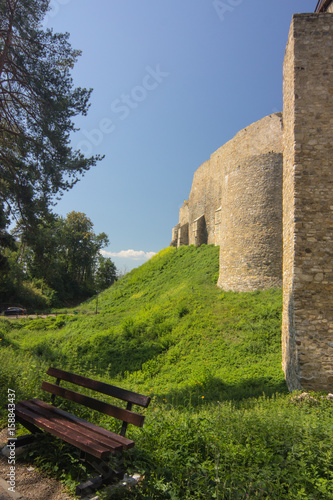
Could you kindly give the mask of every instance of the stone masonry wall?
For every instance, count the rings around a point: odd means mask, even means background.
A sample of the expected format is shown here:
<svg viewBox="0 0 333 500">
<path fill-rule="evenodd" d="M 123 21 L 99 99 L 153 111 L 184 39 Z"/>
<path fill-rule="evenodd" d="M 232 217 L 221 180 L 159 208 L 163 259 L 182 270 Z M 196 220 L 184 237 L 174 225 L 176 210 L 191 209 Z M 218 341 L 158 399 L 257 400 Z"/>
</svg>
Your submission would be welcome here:
<svg viewBox="0 0 333 500">
<path fill-rule="evenodd" d="M 215 211 L 221 204 L 221 164 L 217 165 L 213 164 L 212 158 L 200 166 L 194 174 L 192 186 L 188 201 L 189 207 L 189 220 L 191 227 L 189 241 L 190 244 L 196 244 L 195 235 L 195 228 L 194 221 L 204 216 L 206 228 L 205 227 L 206 239 L 205 243 L 214 245 L 215 241 L 214 231 L 215 233 Z"/>
<path fill-rule="evenodd" d="M 248 161 L 226 173 L 222 194 L 222 220 L 221 231 L 222 235 L 220 247 L 220 271 L 218 285 L 225 290 L 242 291 L 248 291 L 273 287 L 281 287 L 282 281 L 282 153 L 272 153 L 264 155 L 253 156 Z"/>
<path fill-rule="evenodd" d="M 179 223 L 173 230 L 172 245 L 189 244 L 199 245 L 203 243 L 220 245 L 220 273 L 218 285 L 226 290 L 250 290 L 275 286 L 281 286 L 282 280 L 282 114 L 277 113 L 262 119 L 237 133 L 235 137 L 212 154 L 209 160 L 200 166 L 195 173 L 189 198 L 180 209 Z M 188 236 L 188 241 L 184 236 L 185 231 Z"/>
<path fill-rule="evenodd" d="M 281 114 L 275 114 L 264 118 L 238 133 L 232 142 L 220 149 L 215 155 L 223 152 L 225 166 L 222 179 L 222 194 L 220 256 L 220 271 L 218 285 L 225 290 L 245 291 L 282 285 L 282 280 L 282 118 Z"/>
<path fill-rule="evenodd" d="M 284 63 L 284 147 L 283 230 L 284 234 L 283 275 L 284 294 L 282 335 L 283 365 L 289 389 L 327 390 L 333 392 L 333 160 L 333 143 L 332 138 L 333 116 L 333 13 L 317 14 L 297 14 L 293 16 Z"/>
<path fill-rule="evenodd" d="M 281 114 L 277 113 L 264 118 L 241 131 L 230 141 L 224 145 L 211 155 L 210 159 L 202 164 L 194 174 L 192 186 L 188 200 L 184 202 L 179 212 L 179 223 L 173 230 L 172 245 L 177 246 L 177 235 L 183 225 L 188 224 L 188 244 L 198 245 L 203 243 L 220 245 L 223 237 L 221 226 L 225 214 L 222 210 L 222 188 L 224 183 L 226 171 L 242 165 L 246 170 L 246 165 L 253 156 L 259 158 L 263 154 L 263 161 L 271 165 L 271 158 L 264 156 L 269 153 L 282 154 L 282 119 Z M 280 169 L 282 174 L 282 161 L 279 155 Z M 281 221 L 277 232 L 282 231 Z M 200 226 L 200 238 L 197 234 Z M 280 264 L 282 268 L 282 255 Z M 282 250 L 282 242 L 279 246 Z"/>
</svg>

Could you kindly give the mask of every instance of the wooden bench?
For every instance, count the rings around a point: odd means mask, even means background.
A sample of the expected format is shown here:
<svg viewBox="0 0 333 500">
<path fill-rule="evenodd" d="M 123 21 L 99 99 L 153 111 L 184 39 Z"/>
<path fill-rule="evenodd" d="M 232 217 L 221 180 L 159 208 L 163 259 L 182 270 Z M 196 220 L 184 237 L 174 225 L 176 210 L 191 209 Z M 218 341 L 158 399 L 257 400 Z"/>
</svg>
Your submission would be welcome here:
<svg viewBox="0 0 333 500">
<path fill-rule="evenodd" d="M 120 473 L 113 470 L 103 461 L 113 454 L 131 448 L 136 444 L 125 436 L 128 424 L 132 424 L 142 428 L 144 421 L 144 416 L 131 410 L 134 404 L 147 409 L 150 402 L 149 397 L 126 390 L 101 382 L 55 368 L 49 367 L 47 374 L 57 379 L 55 384 L 44 381 L 41 387 L 44 391 L 51 393 L 51 405 L 38 399 L 32 399 L 28 401 L 21 401 L 16 404 L 15 412 L 17 421 L 34 434 L 46 431 L 73 445 L 81 450 L 81 459 L 89 462 L 101 475 L 78 486 L 76 491 L 78 495 L 96 489 L 103 483 L 109 482 L 116 474 L 119 478 Z M 122 426 L 119 434 L 107 430 L 54 406 L 55 396 L 61 397 L 113 417 L 122 421 Z M 60 386 L 62 380 L 112 397 L 127 403 L 126 409 L 107 403 Z"/>
</svg>

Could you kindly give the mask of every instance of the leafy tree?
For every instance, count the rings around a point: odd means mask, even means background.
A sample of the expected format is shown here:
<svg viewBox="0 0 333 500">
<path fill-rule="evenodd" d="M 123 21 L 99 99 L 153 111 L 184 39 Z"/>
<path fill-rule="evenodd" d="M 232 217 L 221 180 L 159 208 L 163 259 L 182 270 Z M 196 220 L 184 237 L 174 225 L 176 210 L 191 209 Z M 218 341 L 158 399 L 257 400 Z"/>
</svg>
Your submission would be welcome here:
<svg viewBox="0 0 333 500">
<path fill-rule="evenodd" d="M 66 251 L 64 241 L 64 219 L 50 213 L 46 218 L 40 220 L 27 232 L 19 225 L 16 229 L 15 234 L 20 238 L 20 258 L 23 266 L 28 272 L 30 279 L 44 280 L 51 288 L 59 292 L 60 295 L 64 295 L 66 287 L 65 284 L 67 280 Z"/>
<path fill-rule="evenodd" d="M 95 234 L 92 221 L 83 213 L 73 211 L 64 218 L 50 214 L 47 218 L 39 220 L 33 229 L 27 233 L 19 225 L 15 232 L 20 241 L 16 259 L 26 272 L 26 277 L 45 295 L 56 300 L 58 304 L 64 301 L 81 299 L 85 297 L 93 295 L 96 289 L 95 278 L 96 269 L 101 262 L 104 271 L 97 271 L 98 280 L 102 280 L 103 273 L 105 274 L 104 281 L 101 287 L 113 280 L 116 275 L 116 268 L 108 258 L 105 264 L 101 261 L 100 250 L 109 243 L 106 233 Z M 57 292 L 52 295 L 51 290 Z"/>
<path fill-rule="evenodd" d="M 91 91 L 83 88 L 75 88 L 70 73 L 81 51 L 72 49 L 68 41 L 69 33 L 61 34 L 42 29 L 41 23 L 49 7 L 49 0 L 0 0 L 0 194 L 1 228 L 4 235 L 3 219 L 8 223 L 8 214 L 13 218 L 20 219 L 25 230 L 32 229 L 36 219 L 45 215 L 56 197 L 72 187 L 86 171 L 100 159 L 99 155 L 87 158 L 78 151 L 73 151 L 70 145 L 70 134 L 75 131 L 73 117 L 87 113 Z"/>
<path fill-rule="evenodd" d="M 97 235 L 93 232 L 93 222 L 83 213 L 72 211 L 64 221 L 63 232 L 64 241 L 64 246 L 66 253 L 67 272 L 71 279 L 81 285 L 83 284 L 93 286 L 94 281 L 93 276 L 96 263 L 100 249 L 107 245 L 109 241 L 107 236 L 104 232 Z"/>
<path fill-rule="evenodd" d="M 64 218 L 51 214 L 47 218 L 39 220 L 31 231 L 25 232 L 20 224 L 13 232 L 15 239 L 11 236 L 10 243 L 3 249 L 7 265 L 3 267 L 0 277 L 0 302 L 18 301 L 30 306 L 43 303 L 44 308 L 50 305 L 59 305 L 69 300 L 76 301 L 94 294 L 96 290 L 102 290 L 112 285 L 117 278 L 117 270 L 115 264 L 108 258 L 101 257 L 100 250 L 109 243 L 106 233 L 95 234 L 92 222 L 85 214 L 73 211 Z"/>
<path fill-rule="evenodd" d="M 8 260 L 5 254 L 5 249 L 9 249 L 14 250 L 16 249 L 16 245 L 13 236 L 9 234 L 6 230 L 6 226 L 8 222 L 8 218 L 7 218 L 5 209 L 4 208 L 3 203 L 0 202 L 0 272 L 6 272 L 8 269 Z"/>
<path fill-rule="evenodd" d="M 98 258 L 98 268 L 95 274 L 95 286 L 96 290 L 101 291 L 108 288 L 118 279 L 117 274 L 117 270 L 115 265 L 110 258 L 106 258 L 100 255 Z"/>
</svg>

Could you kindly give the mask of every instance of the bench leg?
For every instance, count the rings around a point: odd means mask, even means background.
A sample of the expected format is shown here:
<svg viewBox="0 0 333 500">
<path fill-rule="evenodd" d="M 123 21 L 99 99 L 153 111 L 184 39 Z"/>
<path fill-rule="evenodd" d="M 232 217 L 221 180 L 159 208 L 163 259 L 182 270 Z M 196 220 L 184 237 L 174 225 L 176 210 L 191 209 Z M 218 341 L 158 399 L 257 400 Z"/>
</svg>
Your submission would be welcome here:
<svg viewBox="0 0 333 500">
<path fill-rule="evenodd" d="M 91 456 L 84 452 L 81 452 L 80 459 L 90 464 L 100 475 L 96 477 L 86 481 L 80 484 L 76 487 L 76 495 L 81 496 L 92 493 L 102 486 L 103 484 L 107 485 L 115 479 L 122 479 L 125 473 L 121 470 L 116 470 L 112 469 L 109 465 L 102 460 L 99 460 L 92 456 Z"/>
<path fill-rule="evenodd" d="M 23 435 L 16 438 L 7 438 L 7 445 L 2 448 L 1 451 L 2 455 L 6 456 L 7 458 L 15 456 L 18 456 L 24 452 L 29 446 L 31 444 L 35 441 L 36 437 L 35 435 L 30 434 L 28 435 Z"/>
<path fill-rule="evenodd" d="M 28 422 L 21 418 L 17 416 L 16 417 L 16 421 L 26 428 L 28 430 L 33 434 L 39 434 L 43 432 L 42 430 L 33 424 L 29 422 Z"/>
<path fill-rule="evenodd" d="M 80 497 L 88 495 L 93 493 L 103 485 L 103 481 L 101 477 L 99 476 L 92 479 L 88 480 L 81 484 L 77 485 L 76 489 L 75 494 Z"/>
<path fill-rule="evenodd" d="M 27 434 L 25 435 L 21 435 L 14 439 L 12 438 L 8 438 L 7 443 L 9 445 L 10 445 L 14 442 L 15 443 L 15 447 L 18 448 L 25 446 L 32 443 L 36 440 L 36 435 L 32 434 Z"/>
</svg>

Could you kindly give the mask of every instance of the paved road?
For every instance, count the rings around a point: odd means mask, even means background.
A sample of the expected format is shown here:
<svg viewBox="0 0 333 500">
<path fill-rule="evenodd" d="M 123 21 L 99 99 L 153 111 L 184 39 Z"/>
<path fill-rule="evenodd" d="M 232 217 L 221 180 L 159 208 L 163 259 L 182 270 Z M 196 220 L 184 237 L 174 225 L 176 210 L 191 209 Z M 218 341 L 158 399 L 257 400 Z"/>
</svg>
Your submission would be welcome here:
<svg viewBox="0 0 333 500">
<path fill-rule="evenodd" d="M 9 319 L 24 319 L 29 318 L 33 319 L 40 318 L 44 319 L 48 317 L 56 317 L 62 315 L 68 316 L 71 315 L 75 315 L 75 313 L 59 313 L 57 314 L 52 314 L 24 315 L 17 315 L 3 316 L 5 315 L 0 316 L 0 318 Z"/>
</svg>

